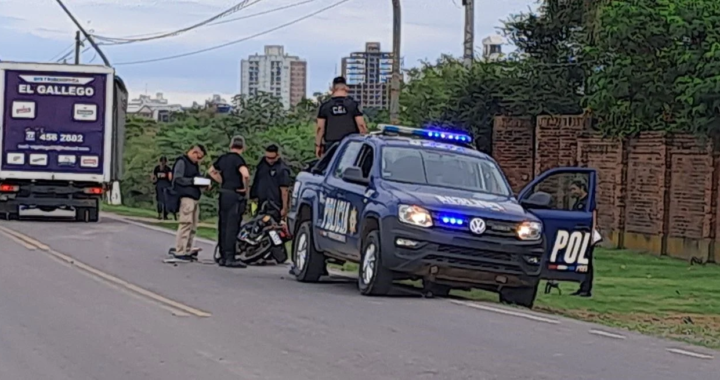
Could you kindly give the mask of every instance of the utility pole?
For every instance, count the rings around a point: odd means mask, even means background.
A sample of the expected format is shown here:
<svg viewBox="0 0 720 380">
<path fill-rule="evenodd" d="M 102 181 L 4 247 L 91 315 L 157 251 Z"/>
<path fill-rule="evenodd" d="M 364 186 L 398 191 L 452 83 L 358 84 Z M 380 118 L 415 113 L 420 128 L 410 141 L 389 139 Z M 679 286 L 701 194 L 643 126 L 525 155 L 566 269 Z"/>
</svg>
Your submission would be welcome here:
<svg viewBox="0 0 720 380">
<path fill-rule="evenodd" d="M 85 30 L 70 11 L 61 0 L 56 0 L 56 1 L 68 16 L 78 28 L 85 38 L 92 46 L 101 58 L 106 66 L 111 67 L 111 65 L 108 59 L 100 49 L 93 39 Z"/>
<path fill-rule="evenodd" d="M 399 123 L 399 102 L 401 75 L 400 70 L 401 34 L 401 7 L 400 0 L 392 0 L 393 14 L 393 50 L 392 73 L 390 96 L 390 120 L 394 125 Z"/>
<path fill-rule="evenodd" d="M 465 8 L 465 17 L 464 50 L 464 63 L 466 67 L 471 68 L 474 58 L 474 0 L 463 0 L 463 5 Z"/>
<path fill-rule="evenodd" d="M 75 44 L 75 63 L 77 66 L 80 62 L 80 50 L 84 45 L 81 39 L 81 35 L 80 31 L 76 31 Z"/>
</svg>

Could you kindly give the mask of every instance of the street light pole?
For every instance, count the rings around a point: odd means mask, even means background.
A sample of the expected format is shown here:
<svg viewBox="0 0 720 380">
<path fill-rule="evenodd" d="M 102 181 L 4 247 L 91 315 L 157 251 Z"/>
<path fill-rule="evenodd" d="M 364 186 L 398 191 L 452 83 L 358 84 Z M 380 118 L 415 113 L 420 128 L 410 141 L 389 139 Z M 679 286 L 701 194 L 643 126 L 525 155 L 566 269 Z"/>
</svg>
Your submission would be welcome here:
<svg viewBox="0 0 720 380">
<path fill-rule="evenodd" d="M 61 0 L 56 0 L 56 1 L 70 18 L 84 36 L 90 43 L 95 50 L 101 58 L 106 66 L 111 67 L 111 65 L 109 61 L 102 51 L 99 48 L 92 37 L 85 30 L 64 4 Z"/>
<path fill-rule="evenodd" d="M 465 8 L 464 54 L 464 62 L 465 66 L 469 68 L 472 64 L 474 59 L 474 0 L 463 0 L 463 4 Z"/>
<path fill-rule="evenodd" d="M 399 102 L 401 75 L 400 70 L 401 32 L 401 7 L 400 0 L 392 0 L 393 14 L 393 50 L 392 73 L 390 95 L 390 120 L 394 125 L 399 123 Z"/>
</svg>

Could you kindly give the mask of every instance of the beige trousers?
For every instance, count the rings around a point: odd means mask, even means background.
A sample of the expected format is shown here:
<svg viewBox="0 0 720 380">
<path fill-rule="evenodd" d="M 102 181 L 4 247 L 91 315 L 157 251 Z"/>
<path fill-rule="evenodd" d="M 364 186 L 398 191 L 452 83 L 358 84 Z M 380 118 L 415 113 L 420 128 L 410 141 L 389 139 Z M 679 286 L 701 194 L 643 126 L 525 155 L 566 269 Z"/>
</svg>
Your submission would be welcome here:
<svg viewBox="0 0 720 380">
<path fill-rule="evenodd" d="M 189 255 L 193 247 L 194 240 L 199 222 L 199 214 L 200 210 L 199 205 L 199 201 L 188 198 L 181 198 L 180 202 L 178 222 L 178 228 L 176 238 L 176 256 Z"/>
</svg>

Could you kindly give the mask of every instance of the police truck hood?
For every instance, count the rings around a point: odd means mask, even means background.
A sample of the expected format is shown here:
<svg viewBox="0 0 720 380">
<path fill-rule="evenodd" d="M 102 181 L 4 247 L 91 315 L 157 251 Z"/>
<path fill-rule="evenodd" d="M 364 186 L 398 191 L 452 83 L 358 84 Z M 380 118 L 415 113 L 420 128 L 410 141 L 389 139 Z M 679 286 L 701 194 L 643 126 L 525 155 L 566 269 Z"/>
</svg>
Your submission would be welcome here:
<svg viewBox="0 0 720 380">
<path fill-rule="evenodd" d="M 492 219 L 512 221 L 537 220 L 536 218 L 524 210 L 513 197 L 507 197 L 484 193 L 432 186 L 399 183 L 395 182 L 383 181 L 383 187 L 397 198 L 401 204 L 417 205 L 435 211 L 456 212 L 469 215 Z"/>
</svg>

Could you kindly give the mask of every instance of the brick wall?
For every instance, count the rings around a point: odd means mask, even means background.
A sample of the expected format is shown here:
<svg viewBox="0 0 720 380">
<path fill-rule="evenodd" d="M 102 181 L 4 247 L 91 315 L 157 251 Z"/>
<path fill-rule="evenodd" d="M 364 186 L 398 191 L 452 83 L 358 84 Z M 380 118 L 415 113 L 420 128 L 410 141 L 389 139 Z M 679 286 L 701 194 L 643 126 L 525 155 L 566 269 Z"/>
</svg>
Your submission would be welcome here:
<svg viewBox="0 0 720 380">
<path fill-rule="evenodd" d="M 506 174 L 513 191 L 519 192 L 525 184 L 529 182 L 533 177 L 534 159 L 534 153 L 533 138 L 534 124 L 531 118 L 496 117 L 494 121 L 493 136 L 493 156 Z"/>
<path fill-rule="evenodd" d="M 493 134 L 493 155 L 506 173 L 516 192 L 533 177 L 548 169 L 559 166 L 576 166 L 596 168 L 598 173 L 597 196 L 597 223 L 603 233 L 615 247 L 643 250 L 683 258 L 697 257 L 717 262 L 720 258 L 720 244 L 715 243 L 720 236 L 720 211 L 717 206 L 720 201 L 720 153 L 720 144 L 713 141 L 701 141 L 689 135 L 671 135 L 657 132 L 647 133 L 625 140 L 603 138 L 589 130 L 589 120 L 582 116 L 570 116 L 552 117 L 538 117 L 534 124 L 527 118 L 500 117 L 496 119 Z"/>
</svg>

